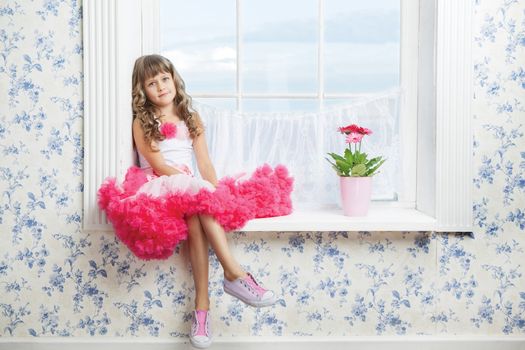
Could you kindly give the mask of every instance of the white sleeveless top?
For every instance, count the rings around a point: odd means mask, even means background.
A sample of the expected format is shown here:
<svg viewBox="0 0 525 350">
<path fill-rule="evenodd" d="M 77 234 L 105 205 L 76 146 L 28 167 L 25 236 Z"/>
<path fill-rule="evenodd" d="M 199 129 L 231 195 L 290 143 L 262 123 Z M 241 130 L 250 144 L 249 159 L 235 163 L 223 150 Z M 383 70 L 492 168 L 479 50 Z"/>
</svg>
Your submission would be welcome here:
<svg viewBox="0 0 525 350">
<path fill-rule="evenodd" d="M 189 171 L 192 175 L 193 163 L 193 140 L 190 136 L 188 129 L 184 121 L 179 121 L 181 122 L 175 123 L 177 130 L 175 137 L 166 139 L 162 141 L 157 141 L 157 146 L 161 153 L 167 165 L 168 165 L 183 171 L 185 174 Z M 151 169 L 151 165 L 147 161 L 140 152 L 138 152 L 139 164 L 142 169 Z"/>
<path fill-rule="evenodd" d="M 190 136 L 187 127 L 183 121 L 174 124 L 178 127 L 174 137 L 157 142 L 157 146 L 162 154 L 166 163 L 181 172 L 181 174 L 157 176 L 145 158 L 138 152 L 140 166 L 146 173 L 148 181 L 140 187 L 136 194 L 146 193 L 150 196 L 159 197 L 176 192 L 196 194 L 203 188 L 213 192 L 216 188 L 208 181 L 195 177 L 192 170 L 193 156 L 193 141 Z"/>
</svg>

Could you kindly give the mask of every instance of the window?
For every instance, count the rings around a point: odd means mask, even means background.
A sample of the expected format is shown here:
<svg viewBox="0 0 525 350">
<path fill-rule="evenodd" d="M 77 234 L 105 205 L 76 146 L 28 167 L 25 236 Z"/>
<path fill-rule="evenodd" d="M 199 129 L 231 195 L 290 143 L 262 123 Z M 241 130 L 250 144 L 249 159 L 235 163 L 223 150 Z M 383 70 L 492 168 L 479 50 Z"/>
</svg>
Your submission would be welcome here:
<svg viewBox="0 0 525 350">
<path fill-rule="evenodd" d="M 470 231 L 472 227 L 471 185 L 472 156 L 470 101 L 471 97 L 471 41 L 472 3 L 468 0 L 421 1 L 418 6 L 417 2 L 402 0 L 400 10 L 401 41 L 400 46 L 401 57 L 399 75 L 402 90 L 399 119 L 399 138 L 404 141 L 399 148 L 402 172 L 398 202 L 413 204 L 401 214 L 389 205 L 369 218 L 352 220 L 332 212 L 330 218 L 320 216 L 322 212 L 299 213 L 304 225 L 285 223 L 280 219 L 256 229 L 265 230 L 410 230 Z M 110 228 L 96 208 L 96 191 L 106 176 L 122 177 L 128 167 L 133 163 L 132 152 L 130 97 L 131 71 L 135 58 L 143 54 L 158 52 L 160 46 L 158 22 L 159 0 L 86 0 L 84 4 L 84 21 L 85 165 L 84 228 L 88 230 L 104 230 Z M 269 93 L 255 90 L 256 84 L 247 77 L 243 81 L 235 75 L 234 89 L 227 92 L 235 94 L 235 105 L 243 114 L 248 109 L 243 106 L 250 96 L 237 96 L 241 94 Z M 330 83 L 326 81 L 323 88 L 324 94 L 330 94 Z M 253 89 L 250 93 L 238 88 L 237 84 Z M 199 98 L 234 98 L 227 96 L 206 96 Z M 287 92 L 276 87 L 276 93 L 286 96 Z M 327 99 L 315 101 L 318 106 L 326 103 Z M 206 94 L 218 94 L 222 87 Z M 224 57 L 231 57 L 232 52 L 224 51 Z M 245 4 L 247 0 L 237 0 L 235 4 Z M 297 91 L 293 94 L 310 94 L 310 92 Z M 331 0 L 317 0 L 318 5 Z M 413 32 L 406 28 L 419 28 Z M 313 226 L 309 222 L 322 223 Z M 342 93 L 355 93 L 351 90 Z"/>
<path fill-rule="evenodd" d="M 185 80 L 188 91 L 193 98 L 204 105 L 196 106 L 205 120 L 212 158 L 220 175 L 231 174 L 266 163 L 286 165 L 295 177 L 294 208 L 336 207 L 339 196 L 338 179 L 325 158 L 327 152 L 343 152 L 345 139 L 336 133 L 337 127 L 356 122 L 374 130 L 374 136 L 364 141 L 363 150 L 372 155 L 382 155 L 388 159 L 374 179 L 373 200 L 396 201 L 399 195 L 399 183 L 403 175 L 399 163 L 400 33 L 401 1 L 377 0 L 368 2 L 333 0 L 206 1 L 160 0 L 159 18 L 160 47 L 156 51 L 171 59 Z M 417 2 L 404 2 L 403 6 L 417 12 Z M 417 33 L 417 26 L 405 26 L 405 31 Z M 414 123 L 414 116 L 404 124 Z M 226 135 L 236 129 L 236 135 Z"/>
</svg>

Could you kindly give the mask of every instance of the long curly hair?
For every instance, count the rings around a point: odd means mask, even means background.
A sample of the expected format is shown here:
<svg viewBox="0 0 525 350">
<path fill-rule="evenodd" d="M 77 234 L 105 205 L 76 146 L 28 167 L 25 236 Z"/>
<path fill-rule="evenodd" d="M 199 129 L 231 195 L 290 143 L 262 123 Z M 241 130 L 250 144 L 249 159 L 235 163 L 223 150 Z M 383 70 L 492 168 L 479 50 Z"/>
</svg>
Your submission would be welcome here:
<svg viewBox="0 0 525 350">
<path fill-rule="evenodd" d="M 152 147 L 152 141 L 161 141 L 165 138 L 159 131 L 160 117 L 155 114 L 155 106 L 147 98 L 144 88 L 144 82 L 160 73 L 170 73 L 174 81 L 176 89 L 176 95 L 174 99 L 177 114 L 185 123 L 188 128 L 191 137 L 194 138 L 201 134 L 204 130 L 202 121 L 198 113 L 193 109 L 191 97 L 185 92 L 185 84 L 181 77 L 170 60 L 160 55 L 145 55 L 137 59 L 134 66 L 132 78 L 132 104 L 133 120 L 138 119 L 144 132 L 144 138 L 146 142 L 155 151 L 159 150 Z"/>
</svg>

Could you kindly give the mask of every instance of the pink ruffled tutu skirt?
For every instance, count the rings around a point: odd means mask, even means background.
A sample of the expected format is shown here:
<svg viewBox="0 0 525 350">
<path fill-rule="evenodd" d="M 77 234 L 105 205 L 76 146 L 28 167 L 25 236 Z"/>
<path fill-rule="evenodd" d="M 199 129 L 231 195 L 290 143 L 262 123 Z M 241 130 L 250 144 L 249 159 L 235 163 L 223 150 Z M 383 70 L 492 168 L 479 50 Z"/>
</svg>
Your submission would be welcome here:
<svg viewBox="0 0 525 350">
<path fill-rule="evenodd" d="M 213 216 L 226 231 L 241 229 L 249 219 L 286 215 L 290 214 L 292 210 L 291 194 L 293 187 L 293 180 L 284 166 L 278 165 L 273 169 L 268 165 L 264 165 L 250 175 L 239 178 L 225 177 L 219 181 L 217 187 L 206 181 L 195 177 L 188 173 L 158 177 L 150 171 L 134 167 L 129 168 L 123 183 L 119 185 L 114 177 L 105 180 L 98 192 L 98 205 L 106 214 L 120 240 L 127 245 L 132 252 L 141 259 L 165 259 L 169 257 L 178 243 L 187 238 L 186 218 L 193 215 L 203 214 Z"/>
</svg>

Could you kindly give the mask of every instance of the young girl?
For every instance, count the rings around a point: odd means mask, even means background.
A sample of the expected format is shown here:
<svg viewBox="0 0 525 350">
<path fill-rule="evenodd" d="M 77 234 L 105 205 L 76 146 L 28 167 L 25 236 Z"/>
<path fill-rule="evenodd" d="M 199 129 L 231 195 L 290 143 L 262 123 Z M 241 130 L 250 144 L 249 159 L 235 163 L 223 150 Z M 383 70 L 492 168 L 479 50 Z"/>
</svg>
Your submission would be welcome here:
<svg viewBox="0 0 525 350">
<path fill-rule="evenodd" d="M 138 58 L 135 63 L 132 80 L 133 137 L 139 154 L 140 166 L 147 175 L 149 181 L 137 191 L 155 196 L 160 196 L 168 192 L 177 190 L 194 194 L 203 188 L 213 191 L 218 183 L 216 173 L 209 156 L 202 122 L 198 113 L 192 110 L 191 99 L 185 91 L 185 84 L 169 60 L 159 55 L 149 55 Z M 208 244 L 212 247 L 224 270 L 224 291 L 250 305 L 257 307 L 269 306 L 277 302 L 275 293 L 262 287 L 251 274 L 243 270 L 229 249 L 224 230 L 211 215 L 196 214 L 185 218 L 188 229 L 189 258 L 192 268 L 196 294 L 190 340 L 193 345 L 201 348 L 208 347 L 211 343 L 208 286 Z M 194 153 L 198 168 L 203 180 L 194 177 L 192 171 L 192 157 Z"/>
</svg>

